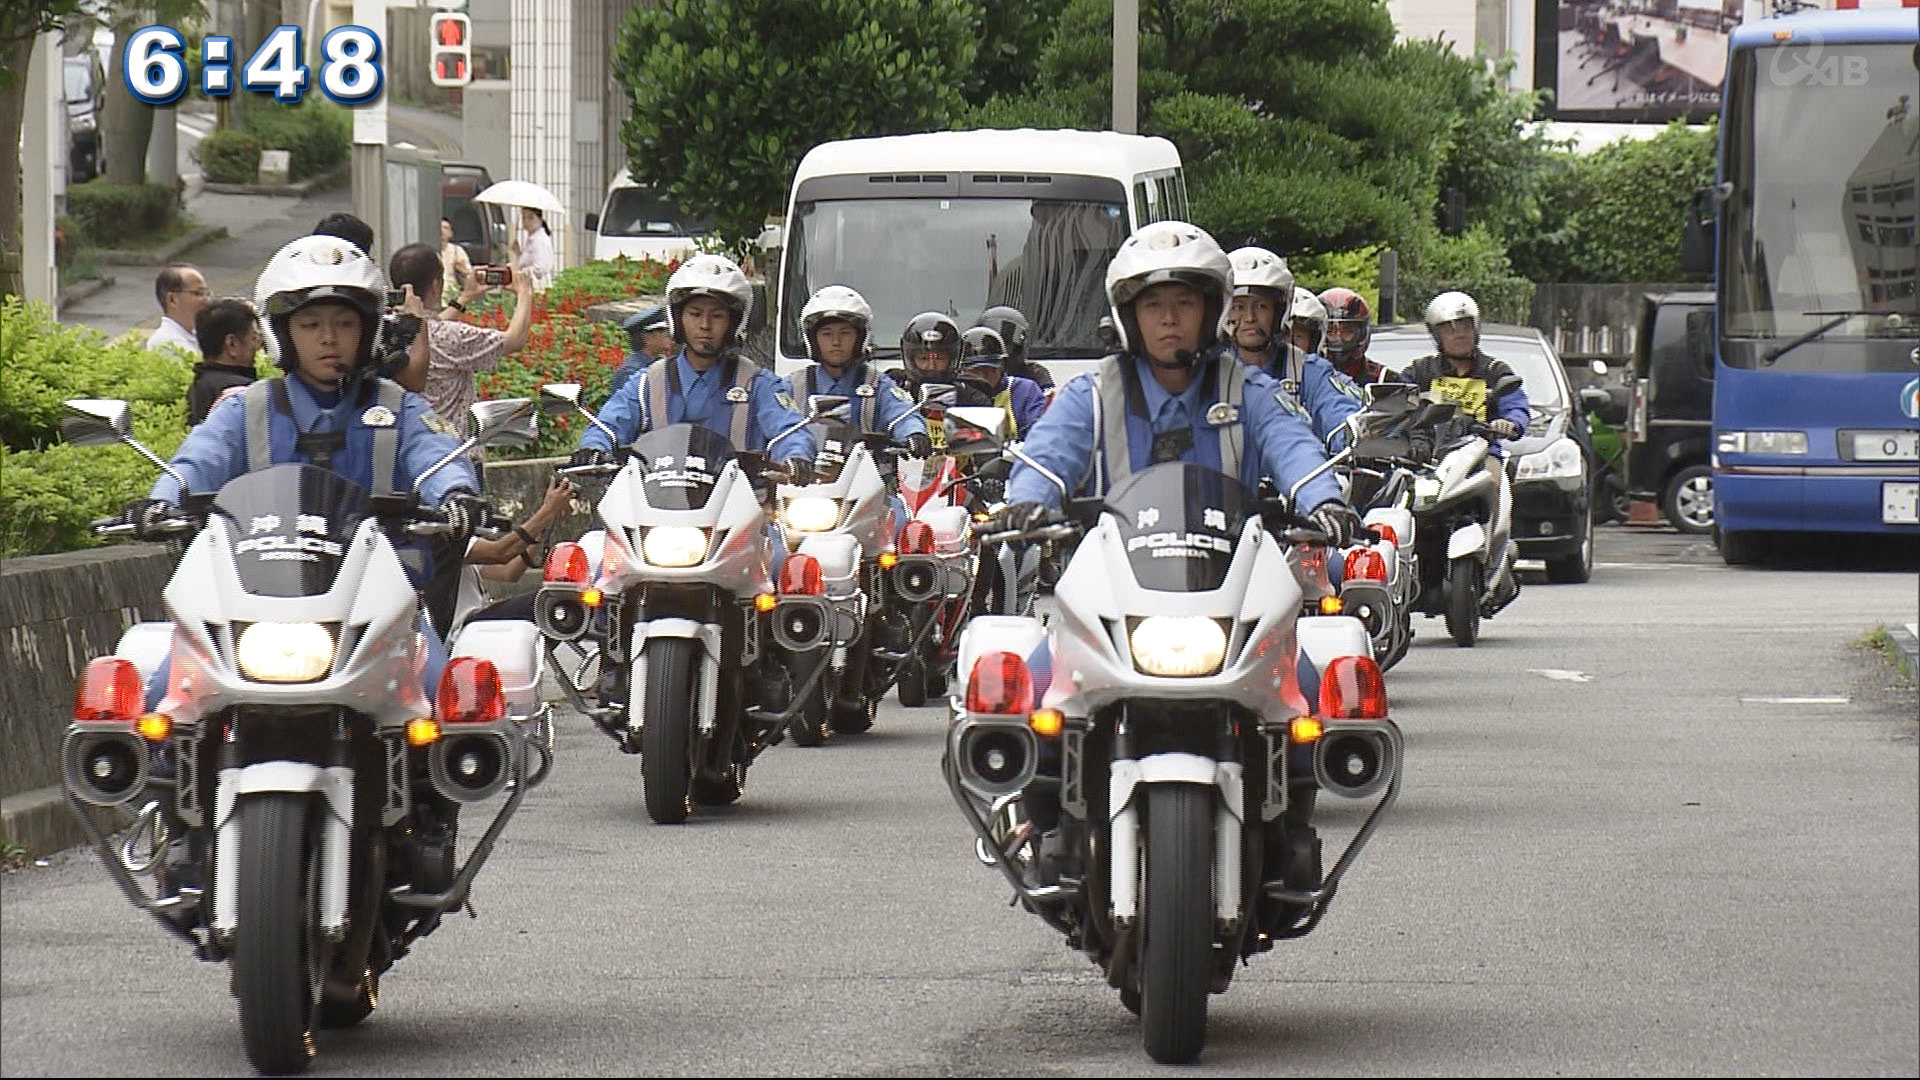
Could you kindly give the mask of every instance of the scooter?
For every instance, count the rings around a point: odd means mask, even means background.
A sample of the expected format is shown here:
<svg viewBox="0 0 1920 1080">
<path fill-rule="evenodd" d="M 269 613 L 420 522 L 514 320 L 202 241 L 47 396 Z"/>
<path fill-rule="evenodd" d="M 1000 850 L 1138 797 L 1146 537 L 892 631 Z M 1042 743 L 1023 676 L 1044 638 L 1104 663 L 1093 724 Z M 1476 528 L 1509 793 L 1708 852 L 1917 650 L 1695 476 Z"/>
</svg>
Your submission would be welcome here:
<svg viewBox="0 0 1920 1080">
<path fill-rule="evenodd" d="M 1465 432 L 1436 448 L 1435 460 L 1415 473 L 1411 510 L 1417 526 L 1416 550 L 1420 561 L 1420 607 L 1427 616 L 1443 615 L 1449 634 L 1461 648 L 1477 643 L 1482 618 L 1492 617 L 1518 597 L 1520 586 L 1515 570 L 1519 550 L 1510 536 L 1512 491 L 1503 461 L 1491 451 L 1497 434 L 1486 424 L 1455 418 L 1455 424 L 1465 424 Z"/>
</svg>

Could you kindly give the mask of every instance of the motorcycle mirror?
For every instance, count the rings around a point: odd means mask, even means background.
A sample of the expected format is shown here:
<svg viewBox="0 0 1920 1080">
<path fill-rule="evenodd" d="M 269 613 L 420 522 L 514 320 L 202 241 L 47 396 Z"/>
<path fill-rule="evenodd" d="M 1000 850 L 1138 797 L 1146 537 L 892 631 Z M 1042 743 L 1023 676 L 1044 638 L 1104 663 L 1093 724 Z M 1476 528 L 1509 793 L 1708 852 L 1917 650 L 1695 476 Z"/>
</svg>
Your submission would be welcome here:
<svg viewBox="0 0 1920 1080">
<path fill-rule="evenodd" d="M 1004 409 L 987 406 L 967 406 L 948 409 L 945 420 L 947 444 L 967 450 L 998 450 L 1005 441 L 1007 415 Z"/>
<path fill-rule="evenodd" d="M 75 445 L 106 445 L 118 442 L 130 446 L 149 462 L 176 481 L 184 498 L 191 494 L 183 475 L 133 437 L 128 403 L 118 399 L 69 399 L 63 405 L 77 415 L 63 418 L 61 427 L 63 439 Z"/>
<path fill-rule="evenodd" d="M 957 388 L 954 384 L 944 383 L 930 383 L 920 386 L 919 397 L 920 403 L 924 406 L 933 406 L 943 408 L 952 406 L 956 400 Z"/>
<path fill-rule="evenodd" d="M 851 398 L 843 395 L 810 395 L 807 400 L 809 420 L 829 419 L 839 421 L 846 421 Z"/>
<path fill-rule="evenodd" d="M 521 446 L 530 445 L 538 441 L 535 402 L 527 398 L 512 398 L 490 401 L 475 402 L 470 408 L 470 423 L 475 442 L 480 445 Z"/>
<path fill-rule="evenodd" d="M 540 389 L 540 402 L 543 411 L 550 415 L 557 415 L 580 407 L 581 384 L 569 383 L 543 384 Z"/>
<path fill-rule="evenodd" d="M 126 401 L 114 399 L 73 399 L 65 402 L 65 407 L 77 414 L 62 420 L 62 434 L 66 441 L 76 445 L 103 445 L 116 443 L 131 435 L 130 409 Z"/>
<path fill-rule="evenodd" d="M 1396 400 L 1410 405 L 1418 393 L 1418 387 L 1414 384 L 1395 381 L 1378 381 L 1367 384 L 1365 388 L 1368 404 L 1372 406 Z"/>
</svg>

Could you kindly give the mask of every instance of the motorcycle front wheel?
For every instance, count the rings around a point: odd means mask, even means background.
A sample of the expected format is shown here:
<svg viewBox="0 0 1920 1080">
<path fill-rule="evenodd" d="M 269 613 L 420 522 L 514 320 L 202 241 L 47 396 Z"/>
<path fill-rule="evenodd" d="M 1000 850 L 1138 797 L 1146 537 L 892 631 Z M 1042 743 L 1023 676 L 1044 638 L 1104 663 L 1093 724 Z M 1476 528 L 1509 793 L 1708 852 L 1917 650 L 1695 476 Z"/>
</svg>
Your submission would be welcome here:
<svg viewBox="0 0 1920 1080">
<path fill-rule="evenodd" d="M 644 802 L 650 819 L 659 824 L 682 824 L 691 811 L 690 793 L 692 774 L 690 743 L 691 730 L 697 722 L 694 693 L 696 665 L 699 661 L 698 644 L 691 639 L 661 637 L 647 641 L 643 663 L 647 665 L 641 745 Z"/>
<path fill-rule="evenodd" d="M 1144 1043 L 1150 1058 L 1163 1065 L 1194 1062 L 1204 1046 L 1213 961 L 1213 789 L 1200 784 L 1152 784 L 1146 791 L 1147 841 L 1142 895 L 1144 933 L 1138 970 Z"/>
<path fill-rule="evenodd" d="M 309 798 L 299 793 L 271 792 L 248 797 L 240 806 L 241 845 L 236 927 L 230 967 L 246 1053 L 253 1066 L 262 1074 L 283 1075 L 305 1071 L 315 1056 L 311 1019 L 321 980 L 319 961 L 310 931 L 311 902 L 307 890 L 312 853 L 308 825 Z"/>
<path fill-rule="evenodd" d="M 1481 573 L 1477 560 L 1471 556 L 1462 556 L 1453 560 L 1448 568 L 1445 583 L 1446 608 L 1445 613 L 1445 625 L 1451 637 L 1461 647 L 1472 647 L 1477 641 L 1480 625 L 1480 609 Z"/>
</svg>

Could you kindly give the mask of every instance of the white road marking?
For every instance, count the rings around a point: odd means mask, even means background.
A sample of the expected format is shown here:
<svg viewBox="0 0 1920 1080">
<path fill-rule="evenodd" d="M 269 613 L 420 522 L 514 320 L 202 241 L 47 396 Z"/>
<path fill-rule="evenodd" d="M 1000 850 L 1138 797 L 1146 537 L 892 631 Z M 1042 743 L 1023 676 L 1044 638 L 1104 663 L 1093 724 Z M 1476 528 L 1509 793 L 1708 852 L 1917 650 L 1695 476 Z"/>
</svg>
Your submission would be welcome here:
<svg viewBox="0 0 1920 1080">
<path fill-rule="evenodd" d="M 1552 680 L 1584 683 L 1593 681 L 1594 676 L 1580 671 L 1564 669 L 1528 669 L 1529 673 L 1535 674 Z"/>
<path fill-rule="evenodd" d="M 1833 695 L 1829 696 L 1741 696 L 1741 703 L 1760 704 L 1803 705 L 1842 705 L 1850 703 L 1850 697 L 1843 695 Z"/>
</svg>

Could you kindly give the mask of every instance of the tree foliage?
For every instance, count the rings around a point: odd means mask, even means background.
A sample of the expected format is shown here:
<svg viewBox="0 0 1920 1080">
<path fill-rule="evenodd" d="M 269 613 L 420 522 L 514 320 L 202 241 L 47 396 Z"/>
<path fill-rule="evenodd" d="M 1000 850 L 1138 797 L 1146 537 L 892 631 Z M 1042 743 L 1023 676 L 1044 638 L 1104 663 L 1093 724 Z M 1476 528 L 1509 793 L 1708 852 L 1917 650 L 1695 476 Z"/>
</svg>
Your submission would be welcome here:
<svg viewBox="0 0 1920 1080">
<path fill-rule="evenodd" d="M 625 18 L 615 50 L 613 72 L 632 98 L 632 113 L 622 132 L 632 173 L 639 182 L 663 193 L 689 214 L 712 217 L 721 233 L 737 241 L 757 234 L 765 217 L 783 205 L 794 165 L 809 148 L 821 142 L 850 137 L 905 133 L 943 127 L 963 104 L 961 89 L 976 61 L 975 4 L 960 0 L 663 0 L 657 6 L 636 8 Z"/>
<path fill-rule="evenodd" d="M 1543 216 L 1537 229 L 1512 245 L 1516 271 L 1534 280 L 1574 282 L 1685 281 L 1695 277 L 1684 272 L 1679 261 L 1686 208 L 1695 189 L 1713 183 L 1718 126 L 1695 130 L 1676 122 L 1656 137 L 1643 140 L 1624 139 L 1582 157 L 1562 154 L 1540 200 Z"/>
</svg>

